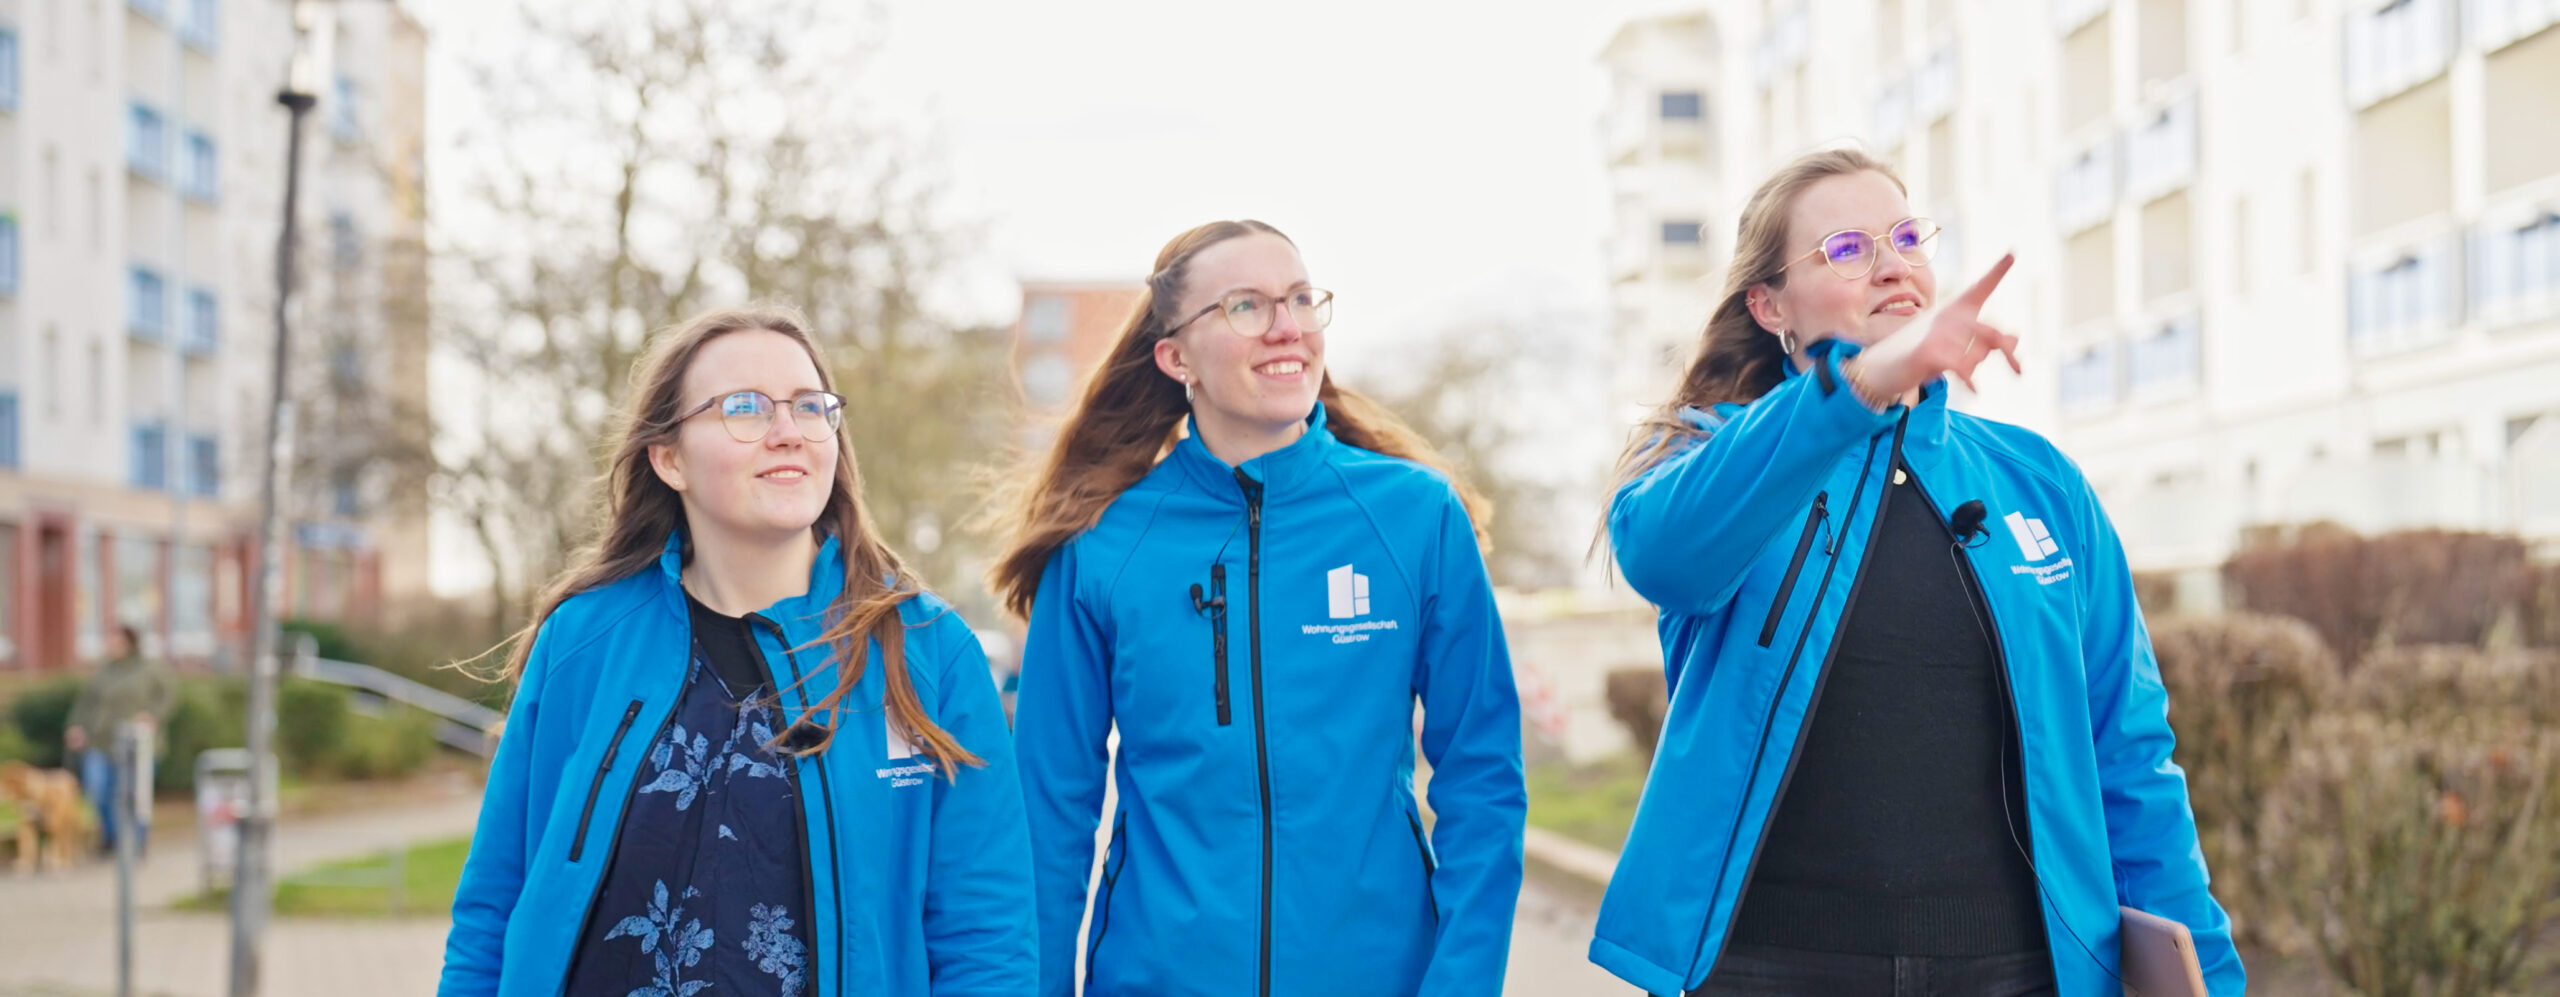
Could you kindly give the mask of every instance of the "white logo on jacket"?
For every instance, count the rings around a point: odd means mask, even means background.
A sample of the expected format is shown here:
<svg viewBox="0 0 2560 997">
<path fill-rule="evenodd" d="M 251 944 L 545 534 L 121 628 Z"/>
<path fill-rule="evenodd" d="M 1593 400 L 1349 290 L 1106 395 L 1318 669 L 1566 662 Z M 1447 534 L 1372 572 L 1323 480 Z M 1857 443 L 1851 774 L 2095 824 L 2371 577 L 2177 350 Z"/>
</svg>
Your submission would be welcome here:
<svg viewBox="0 0 2560 997">
<path fill-rule="evenodd" d="M 1355 572 L 1353 564 L 1345 564 L 1326 572 L 1328 616 L 1335 620 L 1353 619 L 1371 613 L 1370 576 Z M 1332 644 L 1344 644 L 1368 641 L 1370 631 L 1398 629 L 1396 620 L 1371 620 L 1354 623 L 1334 624 L 1307 624 L 1302 626 L 1303 635 L 1330 636 Z"/>
<path fill-rule="evenodd" d="M 2050 585 L 2069 578 L 2072 561 L 2066 557 L 2052 564 L 2042 565 L 2033 563 L 2060 553 L 2060 549 L 2042 520 L 2028 518 L 2021 512 L 2012 511 L 2003 519 L 2027 564 L 2012 566 L 2013 573 L 2033 575 L 2039 584 Z"/>
<path fill-rule="evenodd" d="M 892 763 L 913 758 L 921 752 L 919 745 L 895 717 L 885 717 L 886 742 L 884 758 Z M 892 788 L 922 785 L 934 772 L 933 766 L 925 761 L 910 764 L 886 766 L 876 770 L 876 777 L 890 781 Z"/>
</svg>

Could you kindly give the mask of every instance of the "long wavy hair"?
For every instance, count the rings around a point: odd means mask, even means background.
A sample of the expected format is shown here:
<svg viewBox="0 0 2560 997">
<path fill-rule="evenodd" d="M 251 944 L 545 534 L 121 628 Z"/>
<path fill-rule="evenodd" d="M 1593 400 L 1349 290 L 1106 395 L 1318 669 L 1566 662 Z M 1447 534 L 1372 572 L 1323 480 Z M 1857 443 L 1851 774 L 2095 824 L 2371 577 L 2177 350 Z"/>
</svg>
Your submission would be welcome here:
<svg viewBox="0 0 2560 997">
<path fill-rule="evenodd" d="M 1159 370 L 1153 356 L 1155 344 L 1173 333 L 1167 326 L 1185 291 L 1189 265 L 1202 249 L 1256 233 L 1288 238 L 1273 226 L 1254 220 L 1208 222 L 1176 236 L 1161 249 L 1141 297 L 1045 455 L 1036 455 L 998 496 L 996 525 L 1007 531 L 1005 550 L 990 571 L 990 584 L 1009 611 L 1027 619 L 1047 562 L 1058 548 L 1097 523 L 1111 502 L 1151 471 L 1173 447 L 1189 407 L 1180 384 Z M 1327 413 L 1326 428 L 1344 443 L 1381 454 L 1415 461 L 1448 473 L 1448 466 L 1431 444 L 1385 407 L 1336 381 L 1328 369 L 1317 394 Z M 1491 512 L 1475 490 L 1450 473 L 1481 537 Z"/>
<path fill-rule="evenodd" d="M 1615 484 L 1629 482 L 1702 433 L 1679 416 L 1682 408 L 1751 402 L 1778 386 L 1789 359 L 1776 336 L 1761 327 L 1750 313 L 1747 294 L 1756 286 L 1784 289 L 1790 254 L 1788 224 L 1800 196 L 1818 181 L 1837 176 L 1875 171 L 1903 189 L 1903 181 L 1889 165 L 1853 147 L 1809 152 L 1786 165 L 1757 188 L 1743 209 L 1721 300 L 1709 316 L 1696 354 L 1674 395 L 1653 409 L 1635 428 L 1616 465 Z"/>
<path fill-rule="evenodd" d="M 833 391 L 833 375 L 803 316 L 788 308 L 763 306 L 709 312 L 658 334 L 634 369 L 632 390 L 612 446 L 599 513 L 604 526 L 595 544 L 579 551 L 539 597 L 530 623 L 516 634 L 500 679 L 520 678 L 540 623 L 571 597 L 656 568 L 668 537 L 686 525 L 682 499 L 657 474 L 648 458 L 651 446 L 675 442 L 685 374 L 703 347 L 719 337 L 743 331 L 768 331 L 788 337 L 807 351 L 825 388 Z M 833 434 L 838 457 L 831 492 L 812 529 L 838 540 L 845 571 L 843 590 L 827 611 L 828 626 L 810 646 L 827 645 L 842 676 L 832 691 L 777 738 L 774 747 L 797 754 L 816 754 L 827 749 L 847 708 L 841 702 L 861 676 L 866 663 L 865 642 L 877 642 L 886 679 L 885 711 L 915 737 L 947 778 L 960 766 L 985 764 L 927 716 L 904 661 L 904 625 L 898 607 L 922 591 L 921 583 L 881 538 L 863 500 L 860 473 L 846 433 Z M 810 728 L 818 731 L 813 741 L 792 736 Z"/>
</svg>

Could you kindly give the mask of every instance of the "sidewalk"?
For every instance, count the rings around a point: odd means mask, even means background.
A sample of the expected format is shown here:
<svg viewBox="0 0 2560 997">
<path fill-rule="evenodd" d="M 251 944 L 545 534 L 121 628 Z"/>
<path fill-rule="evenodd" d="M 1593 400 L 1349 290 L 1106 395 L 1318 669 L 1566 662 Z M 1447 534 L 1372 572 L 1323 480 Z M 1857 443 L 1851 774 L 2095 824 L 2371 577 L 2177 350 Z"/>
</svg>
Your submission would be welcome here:
<svg viewBox="0 0 2560 997">
<path fill-rule="evenodd" d="M 81 997 L 112 992 L 115 980 L 115 883 L 113 866 L 101 863 L 62 873 L 0 878 L 0 997 Z M 433 994 L 447 922 L 439 915 L 395 920 L 339 921 L 271 918 L 266 938 L 262 992 L 269 997 L 351 993 L 375 995 Z M 171 912 L 168 905 L 200 888 L 200 871 L 195 839 L 155 828 L 153 854 L 139 869 L 135 884 L 136 918 L 134 981 L 136 994 L 217 997 L 226 991 L 229 968 L 229 921 L 223 915 Z M 409 843 L 469 834 L 478 814 L 477 793 L 465 793 L 382 809 L 281 820 L 274 850 L 280 875 Z"/>
</svg>

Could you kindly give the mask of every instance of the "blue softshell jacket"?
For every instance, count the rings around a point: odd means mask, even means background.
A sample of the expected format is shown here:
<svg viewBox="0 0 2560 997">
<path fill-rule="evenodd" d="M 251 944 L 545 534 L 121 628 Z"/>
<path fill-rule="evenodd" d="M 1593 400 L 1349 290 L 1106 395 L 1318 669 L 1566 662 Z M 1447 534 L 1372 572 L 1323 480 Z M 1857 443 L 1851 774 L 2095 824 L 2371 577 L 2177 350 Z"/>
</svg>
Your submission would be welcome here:
<svg viewBox="0 0 2560 997">
<path fill-rule="evenodd" d="M 1082 982 L 1085 995 L 1480 995 L 1500 992 L 1519 883 L 1525 810 L 1517 694 L 1491 588 L 1467 514 L 1447 479 L 1426 467 L 1338 442 L 1318 406 L 1300 440 L 1231 468 L 1189 434 L 1090 529 L 1054 553 L 1034 599 L 1017 706 L 1020 758 L 1038 865 L 1043 995 L 1066 997 Z M 1088 895 L 1113 728 L 1117 726 L 1116 809 L 1086 931 Z M 1434 825 L 1427 826 L 1414 789 L 1417 700 Z"/>
<path fill-rule="evenodd" d="M 983 652 L 967 625 L 939 599 L 924 593 L 903 602 L 905 666 L 929 717 L 987 764 L 943 778 L 886 717 L 880 648 L 867 644 L 867 665 L 844 701 L 833 743 L 796 761 L 812 901 L 811 993 L 849 997 L 1023 997 L 1034 990 L 1037 973 L 1029 847 L 1006 721 Z M 692 652 L 679 534 L 671 537 L 657 567 L 565 600 L 540 626 L 489 773 L 477 828 L 457 891 L 439 995 L 551 996 L 560 993 L 600 885 L 647 756 L 674 714 Z M 836 539 L 829 538 L 811 570 L 807 592 L 748 617 L 778 687 L 783 724 L 811 713 L 842 677 L 821 637 L 846 571 Z"/>
<path fill-rule="evenodd" d="M 1656 606 L 1671 700 L 1651 773 L 1589 947 L 1593 961 L 1651 993 L 1670 994 L 1701 986 L 1718 960 L 1828 671 L 1897 462 L 1908 467 L 1941 520 L 1979 500 L 1986 530 L 1962 550 L 1989 608 L 1988 630 L 2023 741 L 2022 810 L 2058 986 L 2063 995 L 2117 995 L 2120 904 L 2184 922 L 2192 931 L 2212 994 L 2237 997 L 2246 984 L 2225 913 L 2212 896 L 2181 769 L 2173 761 L 2167 700 L 2118 537 L 2078 467 L 2036 433 L 1947 409 L 1944 381 L 1930 384 L 1918 406 L 1870 411 L 1847 388 L 1837 366 L 1857 350 L 1832 339 L 1818 345 L 1810 372 L 1788 365 L 1784 382 L 1754 403 L 1685 413 L 1705 434 L 1616 490 L 1607 529 L 1625 581 Z"/>
</svg>

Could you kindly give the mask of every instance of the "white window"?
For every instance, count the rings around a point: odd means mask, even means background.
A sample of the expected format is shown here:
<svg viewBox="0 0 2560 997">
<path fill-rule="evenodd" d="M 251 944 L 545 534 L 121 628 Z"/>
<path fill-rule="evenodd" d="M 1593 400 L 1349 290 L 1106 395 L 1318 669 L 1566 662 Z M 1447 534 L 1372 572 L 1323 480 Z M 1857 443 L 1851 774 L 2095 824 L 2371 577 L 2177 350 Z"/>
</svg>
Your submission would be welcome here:
<svg viewBox="0 0 2560 997">
<path fill-rule="evenodd" d="M 2055 216 L 2066 233 L 2075 232 L 2105 220 L 2111 215 L 2117 191 L 2117 178 L 2114 142 L 2102 140 L 2079 154 L 2066 164 L 2057 178 L 2055 194 Z"/>
<path fill-rule="evenodd" d="M 2200 325 L 2196 316 L 2188 315 L 2161 324 L 2132 344 L 2129 371 L 2130 388 L 2137 393 L 2156 392 L 2194 385 L 2198 381 L 2201 365 Z"/>
<path fill-rule="evenodd" d="M 216 199 L 219 181 L 217 149 L 212 138 L 202 132 L 190 130 L 186 136 L 186 147 L 181 178 L 181 189 L 189 198 L 203 202 L 210 202 Z"/>
<path fill-rule="evenodd" d="M 138 100 L 129 105 L 128 162 L 131 171 L 148 178 L 161 179 L 167 176 L 169 150 L 165 121 L 157 110 Z"/>
<path fill-rule="evenodd" d="M 2344 66 L 2349 106 L 2362 108 L 2439 75 L 2450 61 L 2454 39 L 2452 0 L 2389 0 L 2346 16 Z"/>
<path fill-rule="evenodd" d="M 2560 0 L 2469 0 L 2463 19 L 2473 39 L 2485 50 L 2494 50 L 2510 42 L 2533 34 L 2560 19 Z"/>
<path fill-rule="evenodd" d="M 1902 141 L 1912 115 L 1912 99 L 1910 84 L 1901 78 L 1887 82 L 1876 98 L 1872 108 L 1872 137 L 1879 146 L 1890 147 L 1897 145 Z"/>
<path fill-rule="evenodd" d="M 2190 97 L 2164 107 L 2148 121 L 2136 128 L 2128 138 L 2126 150 L 2126 187 L 2138 197 L 2148 199 L 2170 191 L 2190 180 L 2195 172 L 2197 153 L 2197 124 L 2195 99 Z"/>
<path fill-rule="evenodd" d="M 1694 123 L 1703 120 L 1703 105 L 1701 92 L 1694 90 L 1664 91 L 1659 94 L 1658 107 L 1659 117 L 1666 122 Z"/>
<path fill-rule="evenodd" d="M 1923 123 L 1932 122 L 1954 110 L 1956 91 L 1956 67 L 1954 45 L 1948 44 L 1935 51 L 1912 77 L 1910 87 L 1912 112 L 1916 120 Z"/>
<path fill-rule="evenodd" d="M 2456 320 L 2451 290 L 2454 262 L 2449 240 L 2434 240 L 2368 262 L 2349 274 L 2348 337 L 2351 345 L 2360 353 L 2386 352 L 2423 344 L 2439 338 Z"/>
<path fill-rule="evenodd" d="M 2534 318 L 2560 311 L 2560 207 L 2547 207 L 2527 214 L 2523 219 L 2481 224 L 2476 232 L 2472 295 L 2474 304 L 2488 321 L 2499 322 Z"/>
<path fill-rule="evenodd" d="M 2060 408 L 2067 415 L 2086 415 L 2104 411 L 2116 405 L 2118 391 L 2118 345 L 2109 341 L 2090 346 L 2071 359 L 2064 362 L 2058 371 Z"/>
</svg>

